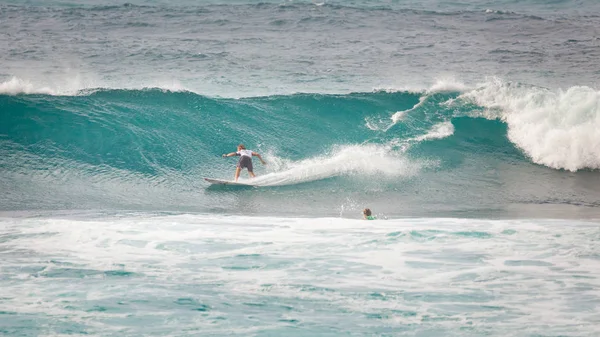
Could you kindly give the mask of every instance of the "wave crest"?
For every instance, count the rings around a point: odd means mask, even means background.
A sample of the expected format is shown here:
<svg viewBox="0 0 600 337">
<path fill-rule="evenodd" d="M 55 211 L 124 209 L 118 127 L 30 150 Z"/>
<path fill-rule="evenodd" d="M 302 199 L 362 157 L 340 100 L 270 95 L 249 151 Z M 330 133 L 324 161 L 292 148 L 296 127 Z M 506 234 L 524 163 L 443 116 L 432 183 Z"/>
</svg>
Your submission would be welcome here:
<svg viewBox="0 0 600 337">
<path fill-rule="evenodd" d="M 508 124 L 508 138 L 521 149 L 535 162 L 552 168 L 573 171 L 584 169 L 600 169 L 600 91 L 584 86 L 576 86 L 563 90 L 554 91 L 543 88 L 526 86 L 514 83 L 507 83 L 499 79 L 493 79 L 482 87 L 460 96 L 487 109 L 482 114 L 488 118 L 499 118 Z"/>
<path fill-rule="evenodd" d="M 0 83 L 0 94 L 16 95 L 19 94 L 39 94 L 56 95 L 55 91 L 48 87 L 39 87 L 35 85 L 29 81 L 20 79 L 21 78 L 13 77 L 8 80 L 4 82 Z"/>
</svg>

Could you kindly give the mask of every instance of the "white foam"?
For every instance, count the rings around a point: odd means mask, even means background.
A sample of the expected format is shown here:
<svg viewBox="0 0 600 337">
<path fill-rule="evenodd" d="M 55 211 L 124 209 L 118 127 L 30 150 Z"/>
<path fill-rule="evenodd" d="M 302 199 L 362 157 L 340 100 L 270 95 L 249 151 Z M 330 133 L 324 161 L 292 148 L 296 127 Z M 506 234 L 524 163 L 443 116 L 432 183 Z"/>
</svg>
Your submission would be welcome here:
<svg viewBox="0 0 600 337">
<path fill-rule="evenodd" d="M 425 134 L 418 136 L 410 138 L 404 139 L 395 139 L 390 142 L 390 145 L 404 153 L 415 143 L 436 139 L 440 139 L 445 138 L 454 134 L 454 125 L 449 121 L 436 124 L 429 129 Z M 439 163 L 431 162 L 427 165 L 436 165 Z"/>
<path fill-rule="evenodd" d="M 365 126 L 371 130 L 375 131 L 380 129 L 376 124 L 369 120 L 366 120 Z"/>
<path fill-rule="evenodd" d="M 383 175 L 389 177 L 411 176 L 417 173 L 422 164 L 409 161 L 396 152 L 391 152 L 389 147 L 369 144 L 370 145 L 357 145 L 341 146 L 333 150 L 331 154 L 298 161 L 287 161 L 270 155 L 269 167 L 275 171 L 253 179 L 251 184 L 263 186 L 288 185 L 318 180 L 343 175 L 353 174 L 360 175 Z"/>
<path fill-rule="evenodd" d="M 240 98 L 273 95 L 291 95 L 297 93 L 345 94 L 355 91 L 345 87 L 336 87 L 310 88 L 277 86 L 274 91 L 264 86 L 254 86 L 241 88 L 218 88 L 213 85 L 203 82 L 194 84 L 184 83 L 179 79 L 165 76 L 154 78 L 131 78 L 126 76 L 118 79 L 111 79 L 100 76 L 92 72 L 82 69 L 65 68 L 58 72 L 47 74 L 21 72 L 13 75 L 9 78 L 0 78 L 0 94 L 16 95 L 21 94 L 42 94 L 64 96 L 87 95 L 100 89 L 129 90 L 159 89 L 172 92 L 192 92 L 197 94 L 218 97 Z M 419 94 L 452 91 L 464 91 L 468 86 L 451 76 L 447 76 L 435 80 L 433 84 L 429 82 L 419 85 L 412 85 L 406 84 L 376 87 L 372 87 L 372 91 L 399 92 L 406 92 Z"/>
<path fill-rule="evenodd" d="M 185 315 L 176 298 L 191 298 L 211 309 L 206 314 L 229 318 L 206 323 L 217 333 L 244 326 L 239 320 L 249 309 L 240 303 L 266 303 L 252 310 L 260 324 L 281 317 L 277 303 L 293 307 L 292 314 L 306 324 L 332 324 L 352 312 L 353 320 L 345 322 L 350 330 L 384 323 L 387 327 L 401 329 L 409 322 L 417 323 L 417 332 L 438 329 L 443 321 L 445 331 L 464 333 L 464 317 L 468 317 L 469 324 L 482 330 L 508 332 L 526 328 L 528 333 L 548 333 L 548 321 L 553 323 L 551 332 L 576 329 L 583 335 L 596 335 L 597 317 L 593 309 L 600 292 L 600 264 L 597 258 L 597 223 L 543 220 L 499 220 L 419 218 L 370 221 L 335 218 L 305 218 L 220 216 L 212 214 L 157 216 L 143 213 L 112 216 L 85 216 L 81 218 L 0 218 L 0 234 L 7 240 L 1 245 L 4 250 L 0 309 L 43 319 L 50 313 L 72 321 L 86 321 L 86 332 L 97 334 L 108 329 L 102 322 L 111 321 L 110 329 L 121 328 L 123 318 L 135 313 L 140 321 L 156 321 L 152 328 L 170 330 L 174 321 L 182 329 L 205 328 L 195 315 Z M 116 271 L 134 273 L 120 278 L 103 273 Z M 109 303 L 107 311 L 90 311 L 90 307 Z M 375 321 L 363 317 L 370 313 L 382 316 Z M 140 298 L 144 300 L 142 310 L 135 304 Z M 399 310 L 413 313 L 406 317 Z"/>
<path fill-rule="evenodd" d="M 71 77 L 65 75 L 63 79 L 58 77 L 48 80 L 34 81 L 14 76 L 7 80 L 0 83 L 0 94 L 14 95 L 23 94 L 41 94 L 59 96 L 65 96 L 88 95 L 100 89 L 115 89 L 134 90 L 157 89 L 172 92 L 194 92 L 176 80 L 168 80 L 156 81 L 145 84 L 130 83 L 122 86 L 116 86 L 106 83 L 97 81 L 86 74 L 85 78 L 81 75 L 75 75 Z"/>
<path fill-rule="evenodd" d="M 401 92 L 407 92 L 419 94 L 424 93 L 453 92 L 462 92 L 471 89 L 472 87 L 450 75 L 435 78 L 433 83 L 430 82 L 422 85 L 412 85 L 404 84 L 397 86 L 382 86 L 374 87 L 372 91 L 382 91 L 390 93 Z"/>
<path fill-rule="evenodd" d="M 388 128 L 392 126 L 398 122 L 404 119 L 407 113 L 413 111 L 423 105 L 423 104 L 429 96 L 422 96 L 419 98 L 419 102 L 410 109 L 396 112 L 391 117 L 392 123 Z"/>
<path fill-rule="evenodd" d="M 401 111 L 397 111 L 397 112 L 393 114 L 391 118 L 394 123 L 399 122 L 397 121 L 401 121 L 405 118 L 407 111 L 405 110 Z"/>
<path fill-rule="evenodd" d="M 0 84 L 0 94 L 16 95 L 21 94 L 40 94 L 60 96 L 70 96 L 90 94 L 96 89 L 103 88 L 102 83 L 98 82 L 93 75 L 84 75 L 67 71 L 66 74 L 41 77 L 34 80 L 27 77 L 29 76 L 13 76 Z"/>
<path fill-rule="evenodd" d="M 487 108 L 483 115 L 487 118 L 497 118 L 505 121 L 508 125 L 508 138 L 521 149 L 536 163 L 553 168 L 574 171 L 586 168 L 600 169 L 600 91 L 589 87 L 581 86 L 570 87 L 566 90 L 552 90 L 505 82 L 497 78 L 493 78 L 478 89 L 468 92 L 460 97 Z"/>
<path fill-rule="evenodd" d="M 436 80 L 436 81 L 427 91 L 431 93 L 444 92 L 462 92 L 470 88 L 464 83 L 452 77 L 441 78 Z"/>
<path fill-rule="evenodd" d="M 464 92 L 470 88 L 462 82 L 450 77 L 445 78 L 437 79 L 435 83 L 427 89 L 422 91 L 423 95 L 419 98 L 419 102 L 410 109 L 406 110 L 399 111 L 395 113 L 391 116 L 392 122 L 392 126 L 399 121 L 400 121 L 409 113 L 420 107 L 430 98 L 432 94 L 443 92 Z"/>
<path fill-rule="evenodd" d="M 441 139 L 450 136 L 454 133 L 454 125 L 449 121 L 439 123 L 433 126 L 425 135 L 419 136 L 414 138 L 415 141 L 421 141 L 435 139 Z"/>
<path fill-rule="evenodd" d="M 16 77 L 13 77 L 8 80 L 4 82 L 0 83 L 0 94 L 7 94 L 11 95 L 22 94 L 43 94 L 54 95 L 57 93 L 55 91 L 48 87 L 43 86 L 41 87 L 35 85 L 29 81 L 23 80 Z"/>
</svg>

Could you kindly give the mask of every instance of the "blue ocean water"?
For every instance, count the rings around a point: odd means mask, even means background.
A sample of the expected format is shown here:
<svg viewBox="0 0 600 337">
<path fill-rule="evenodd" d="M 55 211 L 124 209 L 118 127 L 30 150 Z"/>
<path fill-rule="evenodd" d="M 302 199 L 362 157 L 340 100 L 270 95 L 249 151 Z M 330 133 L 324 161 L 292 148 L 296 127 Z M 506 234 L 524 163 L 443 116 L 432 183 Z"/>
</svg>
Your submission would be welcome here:
<svg viewBox="0 0 600 337">
<path fill-rule="evenodd" d="M 600 181 L 599 1 L 178 1 L 27 1 L 0 1 L 0 332 L 10 336 L 70 335 L 167 336 L 225 335 L 268 336 L 406 335 L 413 336 L 594 336 L 598 334 Z M 209 186 L 202 177 L 232 179 L 236 158 L 221 158 L 241 143 L 263 155 L 268 165 L 255 164 L 257 179 L 241 178 L 252 187 Z M 371 207 L 378 221 L 361 221 L 364 207 Z"/>
</svg>

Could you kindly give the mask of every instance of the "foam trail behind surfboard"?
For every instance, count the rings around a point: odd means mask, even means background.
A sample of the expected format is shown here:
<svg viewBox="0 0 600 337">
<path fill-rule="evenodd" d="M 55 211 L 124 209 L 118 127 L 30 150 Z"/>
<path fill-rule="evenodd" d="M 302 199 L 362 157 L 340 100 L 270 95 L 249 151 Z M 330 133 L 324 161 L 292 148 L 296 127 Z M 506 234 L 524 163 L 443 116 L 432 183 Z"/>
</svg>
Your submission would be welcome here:
<svg viewBox="0 0 600 337">
<path fill-rule="evenodd" d="M 256 186 L 277 186 L 290 185 L 319 180 L 337 176 L 350 174 L 367 175 L 382 175 L 391 177 L 400 176 L 410 176 L 417 173 L 422 164 L 408 161 L 398 153 L 391 153 L 387 146 L 370 145 L 354 145 L 341 147 L 336 150 L 334 155 L 330 155 L 308 159 L 287 164 L 284 170 L 259 176 L 249 181 L 243 182 Z"/>
</svg>

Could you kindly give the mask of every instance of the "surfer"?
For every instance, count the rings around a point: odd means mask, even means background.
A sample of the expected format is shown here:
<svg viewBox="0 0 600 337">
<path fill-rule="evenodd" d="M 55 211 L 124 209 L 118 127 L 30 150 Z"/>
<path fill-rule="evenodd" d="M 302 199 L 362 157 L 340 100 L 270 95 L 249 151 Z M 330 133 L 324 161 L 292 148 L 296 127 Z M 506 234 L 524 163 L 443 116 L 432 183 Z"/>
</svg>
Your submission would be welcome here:
<svg viewBox="0 0 600 337">
<path fill-rule="evenodd" d="M 236 169 L 235 174 L 235 181 L 237 182 L 242 169 L 247 168 L 249 174 L 253 179 L 256 175 L 253 173 L 252 156 L 257 156 L 260 160 L 263 165 L 266 165 L 266 162 L 262 159 L 261 155 L 257 153 L 250 150 L 247 150 L 243 144 L 239 144 L 237 148 L 237 152 L 232 152 L 227 154 L 223 154 L 222 157 L 240 156 Z"/>
<path fill-rule="evenodd" d="M 376 219 L 372 214 L 371 210 L 369 208 L 365 208 L 363 211 L 363 216 L 365 220 L 374 220 Z"/>
</svg>

